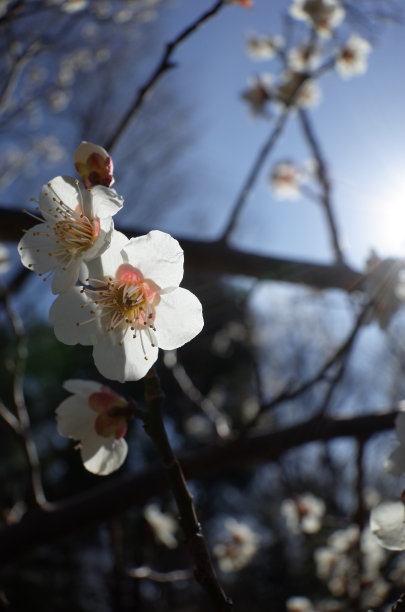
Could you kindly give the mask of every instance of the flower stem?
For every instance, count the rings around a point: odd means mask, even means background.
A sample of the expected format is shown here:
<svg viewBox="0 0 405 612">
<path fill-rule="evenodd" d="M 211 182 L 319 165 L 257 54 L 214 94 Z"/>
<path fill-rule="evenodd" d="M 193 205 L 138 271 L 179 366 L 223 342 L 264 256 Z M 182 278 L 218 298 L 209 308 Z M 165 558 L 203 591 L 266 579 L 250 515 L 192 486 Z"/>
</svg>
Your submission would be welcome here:
<svg viewBox="0 0 405 612">
<path fill-rule="evenodd" d="M 182 469 L 170 445 L 164 425 L 162 415 L 162 409 L 164 401 L 164 395 L 156 371 L 152 367 L 144 378 L 145 398 L 147 409 L 144 419 L 144 427 L 146 432 L 151 439 L 160 455 L 171 488 L 174 495 L 179 512 L 180 525 L 185 536 L 185 541 L 192 559 L 194 568 L 194 576 L 198 583 L 205 589 L 218 612 L 230 612 L 232 608 L 232 602 L 225 594 L 217 578 L 211 562 L 207 546 L 198 521 L 193 501 L 193 497 L 188 489 Z"/>
</svg>

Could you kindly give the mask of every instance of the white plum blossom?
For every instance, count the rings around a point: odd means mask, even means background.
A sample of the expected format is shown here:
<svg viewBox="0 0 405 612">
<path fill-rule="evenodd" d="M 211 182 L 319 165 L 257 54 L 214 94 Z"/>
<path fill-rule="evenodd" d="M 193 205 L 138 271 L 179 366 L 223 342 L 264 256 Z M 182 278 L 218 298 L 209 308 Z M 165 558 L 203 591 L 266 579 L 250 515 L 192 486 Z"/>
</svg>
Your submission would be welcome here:
<svg viewBox="0 0 405 612">
<path fill-rule="evenodd" d="M 43 186 L 36 211 L 42 213 L 43 219 L 33 215 L 40 223 L 29 229 L 20 241 L 18 247 L 23 265 L 37 272 L 41 276 L 45 275 L 44 280 L 53 273 L 52 290 L 54 294 L 66 292 L 73 287 L 78 280 L 81 264 L 98 256 L 108 248 L 114 227 L 112 216 L 122 208 L 123 198 L 114 191 L 103 186 L 96 186 L 91 189 L 86 189 L 76 180 L 67 176 L 58 176 Z"/>
<path fill-rule="evenodd" d="M 248 53 L 251 58 L 258 61 L 271 59 L 276 55 L 279 50 L 283 48 L 284 44 L 284 39 L 280 36 L 260 36 L 252 33 L 247 36 L 246 41 L 246 48 Z"/>
<path fill-rule="evenodd" d="M 326 509 L 325 503 L 320 499 L 309 493 L 305 493 L 293 499 L 284 499 L 281 505 L 281 514 L 285 517 L 288 527 L 295 533 L 302 533 L 312 534 L 318 532 L 322 526 L 322 522 Z"/>
<path fill-rule="evenodd" d="M 338 51 L 336 59 L 336 69 L 341 77 L 344 79 L 348 79 L 354 76 L 364 74 L 367 70 L 367 59 L 372 47 L 369 42 L 363 38 L 355 34 L 353 34 L 342 48 Z"/>
<path fill-rule="evenodd" d="M 287 612 L 316 612 L 311 602 L 308 598 L 300 596 L 289 597 L 286 603 L 286 608 Z"/>
<path fill-rule="evenodd" d="M 268 73 L 264 73 L 258 77 L 254 76 L 249 78 L 249 88 L 241 94 L 242 99 L 246 101 L 250 107 L 250 111 L 253 116 L 264 115 L 265 111 L 266 103 L 271 99 L 273 91 L 272 90 L 272 84 L 273 80 L 271 75 Z"/>
<path fill-rule="evenodd" d="M 303 108 L 310 108 L 318 105 L 321 99 L 321 91 L 317 82 L 303 73 L 287 70 L 282 75 L 276 94 L 279 101 L 285 106 L 297 106 Z"/>
<path fill-rule="evenodd" d="M 321 59 L 320 49 L 315 44 L 306 44 L 291 48 L 287 56 L 287 63 L 290 70 L 294 72 L 307 72 L 315 69 L 319 66 Z"/>
<path fill-rule="evenodd" d="M 169 350 L 178 348 L 196 336 L 203 327 L 202 305 L 193 293 L 179 286 L 183 276 L 183 252 L 178 242 L 168 234 L 157 231 L 130 240 L 122 233 L 114 231 L 109 249 L 99 257 L 84 266 L 85 273 L 81 277 L 83 288 L 75 287 L 65 294 L 59 296 L 50 309 L 50 320 L 54 327 L 57 338 L 66 344 L 93 345 L 93 355 L 96 367 L 104 377 L 122 382 L 141 379 L 157 360 L 158 348 Z"/>
<path fill-rule="evenodd" d="M 175 535 L 174 535 L 178 529 L 178 523 L 170 514 L 162 512 L 156 504 L 150 504 L 145 507 L 143 514 L 145 518 L 152 530 L 156 540 L 171 549 L 176 548 L 178 544 Z"/>
<path fill-rule="evenodd" d="M 2 274 L 8 271 L 10 267 L 10 257 L 8 249 L 1 242 L 0 244 L 0 274 Z"/>
<path fill-rule="evenodd" d="M 330 38 L 335 28 L 340 25 L 345 15 L 344 9 L 338 0 L 294 0 L 289 10 L 291 16 L 297 19 L 305 21 L 314 28 L 318 35 L 323 38 Z"/>
<path fill-rule="evenodd" d="M 401 410 L 396 418 L 395 429 L 397 437 L 399 443 L 395 449 L 390 454 L 385 463 L 385 467 L 387 471 L 395 476 L 401 476 L 405 471 L 405 403 L 401 401 L 400 406 Z"/>
<path fill-rule="evenodd" d="M 230 517 L 225 520 L 224 526 L 228 533 L 228 537 L 214 546 L 213 551 L 218 560 L 219 568 L 224 572 L 228 572 L 239 571 L 249 564 L 259 547 L 259 536 L 245 523 L 239 522 Z"/>
<path fill-rule="evenodd" d="M 362 609 L 381 605 L 389 590 L 389 584 L 380 577 L 382 567 L 386 561 L 386 555 L 378 545 L 368 526 L 360 533 L 358 526 L 353 524 L 344 529 L 340 529 L 331 534 L 327 541 L 327 545 L 314 550 L 314 556 L 318 577 L 327 584 L 329 590 L 334 597 L 348 596 L 352 598 L 360 596 Z M 362 557 L 362 572 L 360 580 L 358 574 L 358 554 L 360 550 Z M 359 584 L 363 584 L 360 593 Z"/>
<path fill-rule="evenodd" d="M 300 195 L 300 189 L 303 178 L 302 172 L 293 164 L 287 160 L 276 164 L 271 173 L 269 178 L 272 189 L 273 188 L 275 197 L 280 200 L 287 199 L 297 199 Z"/>
<path fill-rule="evenodd" d="M 60 435 L 80 441 L 80 451 L 84 466 L 89 471 L 98 475 L 106 475 L 118 469 L 125 460 L 127 453 L 127 446 L 124 436 L 127 430 L 128 402 L 108 387 L 94 381 L 82 380 L 68 380 L 62 385 L 66 390 L 73 394 L 62 402 L 56 410 L 57 426 Z"/>
<path fill-rule="evenodd" d="M 394 502 L 386 501 L 380 504 L 373 509 L 370 515 L 370 527 L 372 532 L 376 537 L 381 545 L 385 548 L 391 550 L 405 550 L 405 507 L 403 501 L 398 501 Z"/>
</svg>

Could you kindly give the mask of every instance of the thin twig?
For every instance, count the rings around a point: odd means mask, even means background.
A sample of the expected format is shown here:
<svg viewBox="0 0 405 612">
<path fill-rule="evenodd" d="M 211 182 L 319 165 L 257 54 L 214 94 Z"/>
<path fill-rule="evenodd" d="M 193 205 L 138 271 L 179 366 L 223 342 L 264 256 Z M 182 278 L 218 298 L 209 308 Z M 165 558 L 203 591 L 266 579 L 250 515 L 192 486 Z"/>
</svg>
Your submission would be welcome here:
<svg viewBox="0 0 405 612">
<path fill-rule="evenodd" d="M 266 412 L 277 406 L 282 402 L 292 400 L 306 391 L 314 385 L 324 379 L 329 369 L 337 362 L 342 359 L 352 345 L 355 338 L 369 311 L 369 303 L 362 310 L 357 318 L 352 330 L 346 339 L 325 362 L 312 377 L 301 383 L 292 390 L 289 385 L 270 401 L 261 405 L 259 411 L 253 416 L 251 420 L 244 425 L 240 433 L 241 436 L 246 435 L 247 431 L 256 425 L 261 416 Z"/>
<path fill-rule="evenodd" d="M 275 145 L 283 130 L 289 115 L 288 107 L 279 117 L 278 120 L 265 143 L 260 150 L 246 179 L 235 202 L 228 222 L 222 234 L 221 241 L 226 242 L 229 238 L 235 227 L 242 209 L 245 203 L 263 165 L 269 154 Z"/>
<path fill-rule="evenodd" d="M 196 513 L 193 501 L 193 497 L 188 489 L 181 466 L 172 449 L 164 426 L 162 412 L 164 397 L 157 374 L 152 366 L 144 380 L 147 412 L 144 418 L 144 429 L 153 442 L 160 456 L 179 510 L 179 522 L 185 536 L 185 541 L 193 562 L 195 579 L 206 590 L 217 612 L 230 612 L 232 608 L 232 602 L 225 594 L 217 578 L 211 562 L 208 550 Z"/>
<path fill-rule="evenodd" d="M 146 566 L 141 566 L 133 569 L 127 570 L 126 574 L 132 578 L 141 579 L 148 579 L 154 582 L 163 583 L 171 583 L 184 580 L 188 580 L 192 578 L 192 572 L 189 570 L 174 570 L 166 572 L 159 572 L 150 568 Z"/>
<path fill-rule="evenodd" d="M 45 506 L 47 502 L 43 489 L 38 455 L 36 447 L 29 433 L 30 427 L 30 420 L 24 396 L 23 385 L 23 380 L 26 360 L 27 356 L 26 337 L 22 321 L 21 319 L 11 304 L 7 291 L 3 291 L 4 306 L 16 338 L 16 357 L 14 366 L 13 385 L 13 390 L 14 402 L 17 413 L 19 428 L 12 427 L 22 442 L 27 461 L 30 469 L 30 485 L 32 502 L 38 506 Z M 6 421 L 10 424 L 13 419 Z"/>
<path fill-rule="evenodd" d="M 148 500 L 167 490 L 168 483 L 160 465 L 150 465 L 134 474 L 126 474 L 55 504 L 49 511 L 35 510 L 27 512 L 19 523 L 3 529 L 0 533 L 0 564 L 7 564 L 20 555 L 63 536 L 65 537 L 114 516 L 118 516 L 130 507 L 143 507 Z M 187 479 L 203 479 L 212 474 L 218 475 L 232 468 L 253 466 L 275 461 L 292 449 L 314 441 L 326 442 L 334 439 L 351 437 L 360 440 L 367 440 L 373 436 L 393 427 L 400 407 L 396 405 L 389 408 L 391 412 L 376 414 L 371 413 L 344 419 L 320 417 L 280 430 L 262 433 L 239 440 L 231 441 L 216 447 L 204 446 L 192 451 L 183 452 L 178 456 Z"/>
<path fill-rule="evenodd" d="M 130 123 L 141 106 L 143 101 L 146 96 L 152 89 L 158 80 L 166 71 L 176 66 L 170 60 L 173 51 L 204 23 L 218 12 L 224 4 L 224 0 L 218 0 L 213 7 L 204 13 L 194 22 L 179 34 L 172 42 L 168 43 L 161 59 L 155 70 L 145 84 L 141 87 L 126 114 L 122 119 L 115 131 L 105 145 L 107 150 L 111 151 Z"/>
<path fill-rule="evenodd" d="M 221 438 L 226 438 L 230 433 L 230 429 L 227 420 L 211 400 L 207 397 L 205 397 L 195 385 L 182 364 L 178 362 L 176 356 L 176 361 L 171 365 L 167 366 L 170 370 L 173 376 L 183 392 L 208 418 L 214 425 L 217 435 Z"/>
<path fill-rule="evenodd" d="M 312 153 L 318 164 L 317 171 L 317 176 L 323 192 L 320 200 L 325 212 L 335 256 L 337 262 L 344 263 L 343 253 L 340 244 L 337 227 L 332 208 L 330 182 L 327 169 L 327 166 L 318 141 L 316 137 L 308 115 L 304 109 L 300 108 L 298 114 L 304 134 L 312 151 Z"/>
</svg>

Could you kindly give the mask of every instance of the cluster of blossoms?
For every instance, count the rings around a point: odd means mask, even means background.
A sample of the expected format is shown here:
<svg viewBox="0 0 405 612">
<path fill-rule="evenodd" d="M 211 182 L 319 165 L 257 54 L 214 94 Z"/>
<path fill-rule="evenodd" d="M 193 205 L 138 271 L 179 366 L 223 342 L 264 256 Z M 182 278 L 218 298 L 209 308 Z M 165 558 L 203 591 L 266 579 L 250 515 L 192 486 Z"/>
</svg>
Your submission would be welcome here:
<svg viewBox="0 0 405 612">
<path fill-rule="evenodd" d="M 228 538 L 220 542 L 215 545 L 213 551 L 218 560 L 219 567 L 224 573 L 239 571 L 249 564 L 259 547 L 259 536 L 245 523 L 239 522 L 232 518 L 227 518 L 224 524 L 225 528 L 228 533 Z"/>
<path fill-rule="evenodd" d="M 339 0 L 294 0 L 289 9 L 289 15 L 295 19 L 303 22 L 313 31 L 309 41 L 287 49 L 283 37 L 277 36 L 251 34 L 247 36 L 246 43 L 247 54 L 256 61 L 264 61 L 276 58 L 281 62 L 282 70 L 277 78 L 266 72 L 249 80 L 249 87 L 242 93 L 242 97 L 248 104 L 253 115 L 270 116 L 267 107 L 269 102 L 274 103 L 275 107 L 280 109 L 300 107 L 309 108 L 318 105 L 321 99 L 321 91 L 316 81 L 317 71 L 335 66 L 339 75 L 344 79 L 363 74 L 367 69 L 367 59 L 371 49 L 370 43 L 356 34 L 352 34 L 344 45 L 337 47 L 330 55 L 329 41 L 344 19 L 345 11 Z"/>
<path fill-rule="evenodd" d="M 178 530 L 179 526 L 177 522 L 172 515 L 161 511 L 156 504 L 148 504 L 144 510 L 143 515 L 148 524 L 151 529 L 156 541 L 170 549 L 177 548 L 178 544 L 175 534 Z"/>
<path fill-rule="evenodd" d="M 58 295 L 50 310 L 50 319 L 58 339 L 69 345 L 80 344 L 93 346 L 93 355 L 96 367 L 105 378 L 123 382 L 141 379 L 157 359 L 159 349 L 176 349 L 193 338 L 201 331 L 203 324 L 201 303 L 191 292 L 179 287 L 183 274 L 183 251 L 176 240 L 164 232 L 152 231 L 146 235 L 131 239 L 114 229 L 113 216 L 123 207 L 123 199 L 111 186 L 114 180 L 112 160 L 103 148 L 84 141 L 75 153 L 75 165 L 84 182 L 65 176 L 56 177 L 42 188 L 37 207 L 43 218 L 33 215 L 39 223 L 25 233 L 18 246 L 22 263 L 46 279 L 53 275 L 52 292 Z M 96 383 L 67 382 L 65 387 L 75 395 L 65 401 L 58 410 L 58 426 L 61 434 L 81 440 L 83 461 L 86 468 L 96 473 L 105 474 L 120 466 L 126 455 L 126 446 L 123 439 L 126 429 L 127 402 L 110 390 L 95 388 Z M 75 405 L 87 406 L 82 411 L 75 409 Z"/>
<path fill-rule="evenodd" d="M 297 199 L 301 193 L 301 186 L 304 176 L 302 171 L 292 163 L 288 161 L 284 161 L 276 164 L 271 173 L 269 178 L 270 184 L 274 192 L 276 198 L 280 200 L 289 199 Z"/>
<path fill-rule="evenodd" d="M 378 606 L 383 603 L 390 589 L 390 584 L 380 576 L 381 570 L 386 561 L 386 552 L 382 550 L 370 529 L 366 527 L 361 533 L 357 525 L 351 525 L 347 527 L 336 531 L 330 535 L 325 546 L 316 548 L 314 553 L 317 575 L 327 586 L 333 598 L 346 598 L 355 599 L 360 598 L 362 610 L 372 606 Z M 358 555 L 359 551 L 362 555 L 361 576 L 358 575 Z"/>
<path fill-rule="evenodd" d="M 321 529 L 323 518 L 325 514 L 326 508 L 324 501 L 316 497 L 310 493 L 305 493 L 293 499 L 284 499 L 281 505 L 281 513 L 284 517 L 290 530 L 294 533 L 301 533 L 312 534 L 317 532 Z"/>
<path fill-rule="evenodd" d="M 384 548 L 397 551 L 401 550 L 405 550 L 405 495 L 403 491 L 401 500 L 393 501 L 384 501 L 373 509 L 370 516 L 370 528 L 377 538 L 379 542 Z M 400 403 L 400 411 L 397 417 L 395 427 L 398 443 L 386 460 L 385 467 L 388 472 L 395 476 L 401 476 L 405 471 L 405 402 Z"/>
</svg>

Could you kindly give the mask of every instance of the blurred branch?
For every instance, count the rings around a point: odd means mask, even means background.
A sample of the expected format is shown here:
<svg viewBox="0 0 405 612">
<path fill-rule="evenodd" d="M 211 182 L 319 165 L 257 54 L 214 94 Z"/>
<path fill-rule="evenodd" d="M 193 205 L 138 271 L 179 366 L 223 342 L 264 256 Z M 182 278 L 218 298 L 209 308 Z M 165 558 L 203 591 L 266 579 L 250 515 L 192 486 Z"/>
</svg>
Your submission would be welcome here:
<svg viewBox="0 0 405 612">
<path fill-rule="evenodd" d="M 183 392 L 189 399 L 193 403 L 203 412 L 214 425 L 217 435 L 221 438 L 225 438 L 229 435 L 230 431 L 227 421 L 221 412 L 209 398 L 204 396 L 194 384 L 192 380 L 186 371 L 183 365 L 179 363 L 176 356 L 176 361 L 172 364 L 165 364 L 171 372 L 174 378 Z"/>
<path fill-rule="evenodd" d="M 192 573 L 188 570 L 174 570 L 166 572 L 159 572 L 150 568 L 145 566 L 141 566 L 127 571 L 127 575 L 132 578 L 141 579 L 148 579 L 155 582 L 162 583 L 170 583 L 182 580 L 188 580 L 192 578 Z"/>
<path fill-rule="evenodd" d="M 325 362 L 312 377 L 301 383 L 294 389 L 290 389 L 286 388 L 270 401 L 263 404 L 253 418 L 241 428 L 241 435 L 245 435 L 247 431 L 257 424 L 260 418 L 264 413 L 277 406 L 281 403 L 295 398 L 303 393 L 319 382 L 325 379 L 328 371 L 336 362 L 343 360 L 346 354 L 351 348 L 359 330 L 369 312 L 370 304 L 366 304 L 357 318 L 352 330 L 346 339 Z M 334 388 L 334 381 L 332 381 L 328 393 L 318 414 L 320 418 L 324 413 L 330 398 L 329 392 Z M 344 360 L 335 377 L 337 383 L 343 373 Z"/>
<path fill-rule="evenodd" d="M 230 218 L 222 234 L 221 239 L 223 242 L 227 242 L 234 229 L 238 220 L 240 213 L 251 190 L 265 161 L 281 134 L 289 115 L 288 107 L 280 116 L 269 137 L 259 152 L 237 198 L 230 216 Z"/>
<path fill-rule="evenodd" d="M 172 42 L 168 43 L 161 59 L 155 70 L 143 87 L 141 87 L 128 111 L 115 130 L 113 134 L 105 144 L 105 148 L 109 151 L 112 150 L 134 117 L 136 113 L 141 106 L 143 101 L 146 96 L 152 89 L 158 80 L 166 71 L 176 66 L 170 60 L 173 51 L 203 24 L 217 13 L 224 6 L 224 0 L 218 0 L 213 7 L 204 13 L 194 22 L 179 34 Z"/>
<path fill-rule="evenodd" d="M 52 509 L 36 509 L 26 513 L 20 523 L 3 529 L 0 533 L 0 563 L 8 563 L 25 552 L 58 538 L 81 530 L 124 512 L 128 508 L 134 506 L 142 507 L 148 499 L 161 493 L 167 489 L 167 481 L 160 465 L 152 465 L 135 474 L 123 476 L 64 501 L 53 504 Z M 397 414 L 396 410 L 382 414 L 369 414 L 351 418 L 341 419 L 322 417 L 315 417 L 307 421 L 282 430 L 263 433 L 227 443 L 217 447 L 202 447 L 191 452 L 179 453 L 179 457 L 186 479 L 200 479 L 215 475 L 233 468 L 246 467 L 274 461 L 293 448 L 315 441 L 327 441 L 342 437 L 352 437 L 365 442 L 375 434 L 393 428 Z"/>
<path fill-rule="evenodd" d="M 26 337 L 22 321 L 10 303 L 9 297 L 6 291 L 3 291 L 3 298 L 5 309 L 16 338 L 16 355 L 14 367 L 13 384 L 13 390 L 14 402 L 17 413 L 18 428 L 11 412 L 6 413 L 4 409 L 2 411 L 6 421 L 18 436 L 22 443 L 30 471 L 30 475 L 31 501 L 38 506 L 44 506 L 47 502 L 43 489 L 39 461 L 36 447 L 29 433 L 30 427 L 30 421 L 23 390 L 23 380 L 26 360 L 27 356 Z"/>
<path fill-rule="evenodd" d="M 172 449 L 164 425 L 162 412 L 164 397 L 156 371 L 153 366 L 144 378 L 145 400 L 147 408 L 143 421 L 145 431 L 151 439 L 161 458 L 162 464 L 166 474 L 179 511 L 179 522 L 185 537 L 185 542 L 193 562 L 195 579 L 208 594 L 215 609 L 219 612 L 224 612 L 232 610 L 232 602 L 225 594 L 219 582 L 212 564 L 207 547 L 196 512 L 192 496 L 188 488 L 181 466 Z"/>
<path fill-rule="evenodd" d="M 337 227 L 332 208 L 331 202 L 330 183 L 328 175 L 327 166 L 325 161 L 318 141 L 316 137 L 308 115 L 302 108 L 297 112 L 300 119 L 304 134 L 311 149 L 313 155 L 317 162 L 317 177 L 322 188 L 323 194 L 320 200 L 325 211 L 335 256 L 337 262 L 343 263 L 343 256 L 338 235 Z"/>
<path fill-rule="evenodd" d="M 220 241 L 210 242 L 187 239 L 177 236 L 185 253 L 186 270 L 212 273 L 216 275 L 232 274 L 256 277 L 262 280 L 272 280 L 303 284 L 320 289 L 339 288 L 349 292 L 355 289 L 361 290 L 361 284 L 365 276 L 342 263 L 337 263 L 329 265 L 283 259 L 275 257 L 258 255 L 240 250 L 229 246 Z M 19 241 L 23 230 L 36 224 L 27 214 L 10 209 L 0 207 L 0 241 Z M 134 236 L 146 233 L 144 228 L 129 228 L 117 227 L 120 231 Z"/>
</svg>

